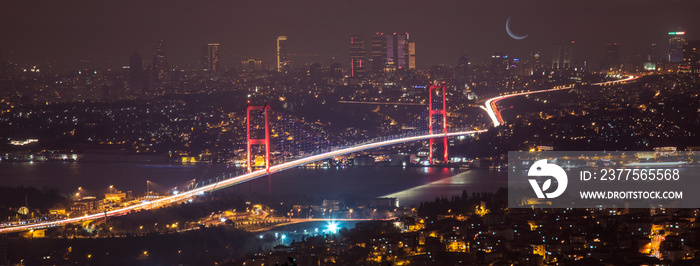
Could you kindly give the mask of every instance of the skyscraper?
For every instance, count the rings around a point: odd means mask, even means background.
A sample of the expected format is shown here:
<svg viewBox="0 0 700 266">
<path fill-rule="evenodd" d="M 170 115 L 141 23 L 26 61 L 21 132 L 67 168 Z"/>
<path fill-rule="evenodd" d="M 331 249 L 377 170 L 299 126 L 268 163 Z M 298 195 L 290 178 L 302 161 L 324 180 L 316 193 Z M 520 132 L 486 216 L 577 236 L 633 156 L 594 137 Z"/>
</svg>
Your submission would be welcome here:
<svg viewBox="0 0 700 266">
<path fill-rule="evenodd" d="M 372 36 L 371 49 L 371 55 L 370 62 L 369 67 L 370 65 L 372 73 L 378 73 L 382 72 L 386 63 L 387 53 L 386 42 L 386 38 L 383 33 L 379 32 Z"/>
<path fill-rule="evenodd" d="M 647 57 L 647 61 L 650 62 L 659 62 L 661 61 L 660 58 L 658 47 L 656 43 L 652 43 L 649 48 L 649 51 Z"/>
<path fill-rule="evenodd" d="M 257 60 L 253 58 L 250 58 L 250 59 L 242 61 L 242 71 L 249 72 L 262 70 L 262 62 L 261 60 Z"/>
<path fill-rule="evenodd" d="M 288 57 L 288 53 L 287 36 L 279 36 L 277 39 L 277 71 L 280 72 L 287 72 L 290 70 L 291 64 Z"/>
<path fill-rule="evenodd" d="M 668 32 L 669 42 L 669 46 L 668 61 L 672 63 L 681 63 L 683 60 L 683 47 L 685 43 L 685 31 L 678 31 L 676 32 Z"/>
<path fill-rule="evenodd" d="M 529 75 L 541 75 L 542 73 L 541 52 L 537 51 L 536 52 L 532 52 L 530 56 L 529 69 Z"/>
<path fill-rule="evenodd" d="M 208 71 L 208 46 L 203 46 L 201 50 L 201 67 L 204 72 Z"/>
<path fill-rule="evenodd" d="M 700 74 L 700 40 L 693 40 L 687 41 L 684 46 L 683 53 L 683 62 L 679 68 L 679 72 L 683 73 L 696 74 Z"/>
<path fill-rule="evenodd" d="M 143 67 L 143 63 L 142 58 L 139 53 L 135 52 L 129 57 L 129 87 L 134 88 L 142 88 L 145 79 Z"/>
<path fill-rule="evenodd" d="M 213 73 L 217 73 L 220 71 L 219 64 L 219 43 L 209 43 L 206 47 L 206 53 L 203 58 L 203 63 L 204 71 L 212 72 Z"/>
<path fill-rule="evenodd" d="M 552 62 L 552 69 L 569 69 L 573 67 L 572 52 L 572 45 L 559 45 L 554 47 L 554 50 Z"/>
<path fill-rule="evenodd" d="M 497 79 L 501 79 L 505 77 L 508 69 L 510 65 L 509 64 L 510 60 L 507 55 L 506 55 L 502 53 L 497 53 L 493 55 L 492 54 L 491 71 L 490 69 L 491 75 L 491 76 Z"/>
<path fill-rule="evenodd" d="M 524 75 L 524 69 L 523 64 L 519 58 L 513 58 L 507 61 L 508 67 L 507 72 L 509 77 L 510 76 L 514 76 L 519 77 Z"/>
<path fill-rule="evenodd" d="M 366 66 L 365 57 L 365 42 L 360 36 L 354 35 L 350 37 L 350 71 L 351 77 L 363 77 L 365 73 L 365 64 Z"/>
<path fill-rule="evenodd" d="M 607 47 L 606 59 L 604 69 L 619 69 L 621 64 L 620 57 L 620 47 L 619 43 L 608 43 L 606 49 Z"/>
<path fill-rule="evenodd" d="M 416 55 L 415 42 L 409 42 L 408 45 L 408 69 L 411 70 L 415 70 L 416 68 Z"/>
<path fill-rule="evenodd" d="M 408 68 L 408 45 L 409 35 L 408 33 L 402 34 L 395 33 L 391 35 L 386 35 L 386 69 L 391 71 L 395 70 L 406 69 Z"/>
<path fill-rule="evenodd" d="M 385 66 L 384 64 L 385 71 L 391 71 L 396 70 L 397 66 L 397 62 L 396 48 L 394 47 L 398 46 L 398 43 L 394 41 L 395 39 L 395 35 L 390 34 L 386 36 L 386 53 Z"/>
<path fill-rule="evenodd" d="M 160 40 L 158 44 L 156 52 L 153 57 L 153 68 L 155 77 L 157 81 L 166 81 L 168 77 L 168 70 L 169 68 L 167 59 L 167 55 L 165 51 L 165 47 L 164 40 Z"/>
<path fill-rule="evenodd" d="M 342 65 L 339 63 L 332 63 L 330 67 L 330 74 L 331 78 L 337 81 L 341 79 L 343 76 L 343 72 Z"/>
<path fill-rule="evenodd" d="M 462 55 L 459 59 L 457 64 L 456 71 L 456 76 L 457 80 L 459 83 L 463 83 L 467 82 L 470 75 L 469 70 L 469 59 L 467 55 Z"/>
<path fill-rule="evenodd" d="M 312 83 L 319 83 L 322 79 L 322 68 L 320 63 L 314 63 L 309 66 L 309 70 L 308 74 L 309 78 Z"/>
</svg>

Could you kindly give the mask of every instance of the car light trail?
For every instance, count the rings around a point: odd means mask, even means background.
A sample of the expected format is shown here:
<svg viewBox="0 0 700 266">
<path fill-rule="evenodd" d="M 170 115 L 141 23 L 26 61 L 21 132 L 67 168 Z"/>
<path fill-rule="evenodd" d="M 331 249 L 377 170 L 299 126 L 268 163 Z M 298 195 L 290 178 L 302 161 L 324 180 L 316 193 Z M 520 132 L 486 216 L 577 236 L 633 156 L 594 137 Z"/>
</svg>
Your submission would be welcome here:
<svg viewBox="0 0 700 266">
<path fill-rule="evenodd" d="M 167 196 L 138 204 L 101 213 L 89 214 L 84 216 L 65 219 L 61 220 L 47 221 L 16 226 L 0 228 L 0 233 L 6 233 L 60 226 L 69 223 L 115 216 L 119 216 L 127 214 L 132 211 L 155 208 L 166 205 L 171 203 L 183 201 L 195 196 L 207 192 L 213 191 L 252 180 L 261 177 L 268 175 L 266 169 L 256 171 L 252 172 L 213 183 L 187 191 L 183 191 L 178 194 Z M 269 167 L 270 173 L 281 171 L 300 166 L 316 161 L 332 158 L 337 156 L 380 147 L 394 145 L 402 143 L 442 137 L 446 135 L 449 137 L 479 134 L 487 130 L 470 130 L 468 131 L 462 131 L 446 133 L 429 134 L 379 141 L 331 151 L 284 163 Z"/>
<path fill-rule="evenodd" d="M 574 84 L 568 85 L 556 86 L 550 89 L 541 90 L 524 92 L 505 95 L 498 96 L 487 100 L 482 108 L 486 111 L 495 127 L 500 126 L 503 122 L 500 112 L 497 108 L 497 104 L 500 100 L 512 97 L 532 94 L 548 92 L 563 90 L 573 88 Z M 602 86 L 615 84 L 624 82 L 632 80 L 639 78 L 639 76 L 630 75 L 626 78 L 618 80 L 596 83 L 591 84 L 597 86 Z"/>
</svg>

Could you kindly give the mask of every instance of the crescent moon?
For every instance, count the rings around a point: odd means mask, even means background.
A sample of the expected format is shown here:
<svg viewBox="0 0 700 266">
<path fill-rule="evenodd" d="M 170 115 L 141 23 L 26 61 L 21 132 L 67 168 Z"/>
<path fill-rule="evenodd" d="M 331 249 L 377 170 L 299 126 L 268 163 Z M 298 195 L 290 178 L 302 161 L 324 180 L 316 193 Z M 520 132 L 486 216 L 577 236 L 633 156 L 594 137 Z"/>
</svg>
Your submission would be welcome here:
<svg viewBox="0 0 700 266">
<path fill-rule="evenodd" d="M 507 20 L 505 27 L 507 32 L 510 37 L 517 40 L 521 40 L 527 37 L 529 36 L 527 34 L 522 36 L 515 35 L 510 29 L 509 24 L 509 22 L 511 18 L 510 16 Z"/>
</svg>

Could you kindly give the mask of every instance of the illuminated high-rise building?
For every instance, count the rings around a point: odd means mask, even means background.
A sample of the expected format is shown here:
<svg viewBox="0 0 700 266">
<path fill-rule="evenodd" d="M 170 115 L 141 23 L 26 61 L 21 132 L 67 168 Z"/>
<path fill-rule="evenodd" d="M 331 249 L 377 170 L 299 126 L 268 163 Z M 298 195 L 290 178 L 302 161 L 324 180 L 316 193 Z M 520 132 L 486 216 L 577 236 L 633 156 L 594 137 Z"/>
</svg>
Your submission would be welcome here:
<svg viewBox="0 0 700 266">
<path fill-rule="evenodd" d="M 377 73 L 382 72 L 386 63 L 387 54 L 386 43 L 386 38 L 383 33 L 379 32 L 372 36 L 371 47 L 371 56 L 369 59 L 369 65 L 373 73 Z"/>
<path fill-rule="evenodd" d="M 390 35 L 386 35 L 386 56 L 387 56 L 385 69 L 389 71 L 405 69 L 409 68 L 408 67 L 408 58 L 409 50 L 408 52 L 409 35 L 408 33 L 402 34 L 395 33 Z"/>
<path fill-rule="evenodd" d="M 158 44 L 156 52 L 153 57 L 153 66 L 154 76 L 157 81 L 166 81 L 168 78 L 168 70 L 169 68 L 167 59 L 167 55 L 165 51 L 165 45 L 164 40 L 160 40 Z"/>
<path fill-rule="evenodd" d="M 288 51 L 287 36 L 279 36 L 277 39 L 277 71 L 280 72 L 287 72 L 289 71 L 291 67 L 291 63 L 288 57 Z"/>
<path fill-rule="evenodd" d="M 508 67 L 507 72 L 509 76 L 514 76 L 519 77 L 524 75 L 524 71 L 523 62 L 518 58 L 512 58 L 506 63 L 508 63 Z"/>
<path fill-rule="evenodd" d="M 672 63 L 681 63 L 683 60 L 683 47 L 685 43 L 685 31 L 677 31 L 668 33 L 669 41 L 668 39 L 669 45 L 668 61 Z"/>
<path fill-rule="evenodd" d="M 415 43 L 409 41 L 409 33 L 399 34 L 397 33 L 389 34 L 378 32 L 372 36 L 370 45 L 371 53 L 367 53 L 365 57 L 368 62 L 363 64 L 373 73 L 389 72 L 393 72 L 397 70 L 410 70 L 416 68 L 416 50 Z"/>
<path fill-rule="evenodd" d="M 363 77 L 365 73 L 365 64 L 366 66 L 365 57 L 365 42 L 360 36 L 354 35 L 350 37 L 350 77 Z"/>
<path fill-rule="evenodd" d="M 532 52 L 530 56 L 529 67 L 528 66 L 529 75 L 541 75 L 543 70 L 542 71 L 541 52 L 537 51 L 536 52 Z"/>
<path fill-rule="evenodd" d="M 411 70 L 415 70 L 416 68 L 416 53 L 415 42 L 409 42 L 408 45 L 408 69 Z"/>
<path fill-rule="evenodd" d="M 690 40 L 692 41 L 687 41 L 683 48 L 683 61 L 678 71 L 682 73 L 695 74 L 700 74 L 700 40 Z"/>
<path fill-rule="evenodd" d="M 253 58 L 249 58 L 251 59 L 243 60 L 242 63 L 242 71 L 247 72 L 258 71 L 262 70 L 262 62 L 261 60 L 257 60 Z"/>
<path fill-rule="evenodd" d="M 554 50 L 552 62 L 552 69 L 571 69 L 573 66 L 572 53 L 573 47 L 570 45 L 559 45 L 554 47 Z"/>
<path fill-rule="evenodd" d="M 391 71 L 396 70 L 397 66 L 397 59 L 396 50 L 398 50 L 394 47 L 398 46 L 398 43 L 394 42 L 395 38 L 395 35 L 390 34 L 386 36 L 386 58 L 384 67 L 385 71 Z"/>
<path fill-rule="evenodd" d="M 220 71 L 219 62 L 219 43 L 210 43 L 205 47 L 204 51 L 202 66 L 203 64 L 204 71 L 212 72 L 213 73 L 217 73 Z"/>
</svg>

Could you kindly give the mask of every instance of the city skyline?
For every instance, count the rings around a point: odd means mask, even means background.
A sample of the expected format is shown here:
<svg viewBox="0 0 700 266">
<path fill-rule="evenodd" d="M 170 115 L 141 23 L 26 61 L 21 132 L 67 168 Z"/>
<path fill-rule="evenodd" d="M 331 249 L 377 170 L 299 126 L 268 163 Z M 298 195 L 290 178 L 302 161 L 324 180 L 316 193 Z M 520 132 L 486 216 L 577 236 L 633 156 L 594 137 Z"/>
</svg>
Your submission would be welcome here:
<svg viewBox="0 0 700 266">
<path fill-rule="evenodd" d="M 700 0 L 527 0 L 458 0 L 218 1 L 7 2 L 0 11 L 0 257 L 1 265 L 412 265 L 700 265 L 700 199 L 693 183 L 700 175 L 700 79 Z"/>
<path fill-rule="evenodd" d="M 304 59 L 301 65 L 317 62 L 326 65 L 335 62 L 349 62 L 347 40 L 350 35 L 378 32 L 410 32 L 419 52 L 417 68 L 438 64 L 455 65 L 460 55 L 465 54 L 477 62 L 487 62 L 491 54 L 499 52 L 523 58 L 533 51 L 542 51 L 546 63 L 552 56 L 552 48 L 563 43 L 576 42 L 575 56 L 597 64 L 605 57 L 607 43 L 620 43 L 622 58 L 643 58 L 652 42 L 658 44 L 661 51 L 666 51 L 668 43 L 666 33 L 680 28 L 687 32 L 686 39 L 698 39 L 698 18 L 691 13 L 700 6 L 692 1 L 665 2 L 661 1 L 646 1 L 642 3 L 623 1 L 598 5 L 600 1 L 589 2 L 551 3 L 540 1 L 524 3 L 450 2 L 438 5 L 414 1 L 399 6 L 390 3 L 344 2 L 329 4 L 309 1 L 294 4 L 277 2 L 259 3 L 231 3 L 218 5 L 202 3 L 175 2 L 167 7 L 153 3 L 138 6 L 129 4 L 115 6 L 108 3 L 92 3 L 88 5 L 45 5 L 38 9 L 24 4 L 11 3 L 1 11 L 4 28 L 1 33 L 5 38 L 0 39 L 4 59 L 26 64 L 44 64 L 48 61 L 59 67 L 117 67 L 128 64 L 128 57 L 135 51 L 147 57 L 155 53 L 155 44 L 160 40 L 166 40 L 170 67 L 192 70 L 200 65 L 200 51 L 203 44 L 215 42 L 221 43 L 221 62 L 224 69 L 239 65 L 240 61 L 252 56 L 274 55 L 275 49 L 274 39 L 278 36 L 290 36 L 290 53 L 319 55 Z M 522 40 L 514 40 L 507 35 L 504 26 L 508 17 L 512 17 L 510 25 L 515 34 L 530 35 Z M 368 19 L 355 23 L 342 23 L 352 20 L 352 12 L 360 12 Z M 195 27 L 192 19 L 200 19 L 209 22 L 205 28 Z M 432 13 L 441 14 L 441 19 L 416 19 Z M 634 10 L 632 19 L 616 15 Z M 26 23 L 16 23 L 24 17 L 35 18 Z M 84 28 L 79 35 L 65 30 Z M 62 15 L 74 16 L 72 20 L 60 19 Z M 180 19 L 181 12 L 185 12 L 191 17 Z M 215 6 L 214 14 L 203 12 Z M 27 12 L 36 12 L 36 16 L 27 16 Z M 254 30 L 249 27 L 250 21 L 256 26 Z M 234 12 L 225 17 L 221 12 Z M 133 18 L 124 22 L 123 17 Z M 46 12 L 54 8 L 57 12 Z"/>
</svg>

